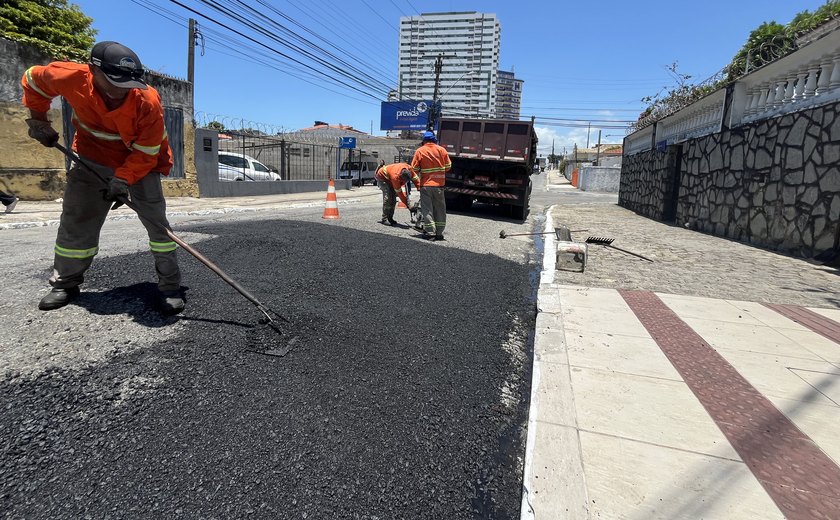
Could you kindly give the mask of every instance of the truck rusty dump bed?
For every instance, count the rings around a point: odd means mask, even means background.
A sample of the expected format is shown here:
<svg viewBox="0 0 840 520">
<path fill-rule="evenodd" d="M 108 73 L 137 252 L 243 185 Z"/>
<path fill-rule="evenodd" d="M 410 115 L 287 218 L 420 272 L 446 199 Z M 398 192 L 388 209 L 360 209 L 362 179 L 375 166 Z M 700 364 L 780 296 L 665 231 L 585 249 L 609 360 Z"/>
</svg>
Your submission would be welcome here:
<svg viewBox="0 0 840 520">
<path fill-rule="evenodd" d="M 509 161 L 530 164 L 535 153 L 536 137 L 533 125 L 530 121 L 487 119 L 442 118 L 438 138 L 441 146 L 446 148 L 451 157 L 457 157 Z"/>
<path fill-rule="evenodd" d="M 445 194 L 447 207 L 455 209 L 468 209 L 475 202 L 507 207 L 513 218 L 523 220 L 527 214 L 531 189 L 531 177 L 537 153 L 537 138 L 532 121 L 487 119 L 442 118 L 438 135 L 439 142 L 448 152 L 453 166 L 446 174 Z"/>
</svg>

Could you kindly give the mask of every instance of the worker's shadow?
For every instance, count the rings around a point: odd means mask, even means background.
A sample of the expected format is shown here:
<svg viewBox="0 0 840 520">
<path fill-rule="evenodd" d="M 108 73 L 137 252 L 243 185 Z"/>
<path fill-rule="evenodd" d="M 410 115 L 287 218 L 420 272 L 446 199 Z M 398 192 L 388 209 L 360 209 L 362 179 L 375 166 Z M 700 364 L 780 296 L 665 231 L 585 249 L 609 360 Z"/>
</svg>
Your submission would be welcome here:
<svg viewBox="0 0 840 520">
<path fill-rule="evenodd" d="M 164 316 L 160 311 L 159 293 L 156 284 L 145 282 L 123 287 L 119 287 L 99 292 L 90 292 L 84 291 L 70 304 L 84 308 L 93 314 L 102 315 L 129 315 L 134 322 L 147 327 L 154 328 L 170 325 L 182 318 L 178 316 Z"/>
</svg>

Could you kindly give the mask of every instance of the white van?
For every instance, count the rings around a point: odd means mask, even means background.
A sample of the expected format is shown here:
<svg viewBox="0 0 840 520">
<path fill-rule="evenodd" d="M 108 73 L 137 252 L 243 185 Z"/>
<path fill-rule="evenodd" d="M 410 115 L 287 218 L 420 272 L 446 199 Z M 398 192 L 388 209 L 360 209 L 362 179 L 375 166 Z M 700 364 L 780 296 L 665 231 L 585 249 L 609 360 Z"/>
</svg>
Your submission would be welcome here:
<svg viewBox="0 0 840 520">
<path fill-rule="evenodd" d="M 252 157 L 239 153 L 223 151 L 218 151 L 218 159 L 219 181 L 270 181 L 281 180 L 280 175 Z"/>
<path fill-rule="evenodd" d="M 352 162 L 346 159 L 340 167 L 338 179 L 352 179 L 353 186 L 362 186 L 366 182 L 376 185 L 375 173 L 378 167 L 378 161 L 376 156 L 362 152 L 360 161 L 358 157 L 354 156 Z"/>
</svg>

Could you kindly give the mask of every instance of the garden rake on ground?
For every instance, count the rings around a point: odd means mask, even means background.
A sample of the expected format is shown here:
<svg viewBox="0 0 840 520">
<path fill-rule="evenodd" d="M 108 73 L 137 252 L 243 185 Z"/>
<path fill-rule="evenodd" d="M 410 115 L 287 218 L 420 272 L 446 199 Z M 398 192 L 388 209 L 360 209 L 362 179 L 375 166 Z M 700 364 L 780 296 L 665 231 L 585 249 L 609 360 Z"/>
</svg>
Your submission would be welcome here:
<svg viewBox="0 0 840 520">
<path fill-rule="evenodd" d="M 639 258 L 643 259 L 650 262 L 654 262 L 653 260 L 643 255 L 626 250 L 613 245 L 612 246 L 612 242 L 616 239 L 612 238 L 591 236 L 584 241 L 588 244 L 602 245 Z"/>
<path fill-rule="evenodd" d="M 228 275 L 219 267 L 177 236 L 166 226 L 161 223 L 155 222 L 158 227 L 165 232 L 170 239 L 193 256 L 249 301 L 265 316 L 260 319 L 260 323 L 270 325 L 277 333 L 284 334 L 275 324 L 272 315 L 287 323 L 289 320 L 261 302 L 249 291 Z M 78 163 L 100 180 L 107 186 L 108 182 L 102 175 L 89 165 L 74 152 L 57 143 L 53 145 L 72 161 Z M 124 204 L 139 214 L 138 208 L 127 197 L 122 197 L 114 205 Z M 285 355 L 286 349 L 278 349 L 278 355 Z M 260 353 L 272 355 L 272 351 L 260 352 Z M 298 339 L 293 338 L 290 345 Z"/>
</svg>

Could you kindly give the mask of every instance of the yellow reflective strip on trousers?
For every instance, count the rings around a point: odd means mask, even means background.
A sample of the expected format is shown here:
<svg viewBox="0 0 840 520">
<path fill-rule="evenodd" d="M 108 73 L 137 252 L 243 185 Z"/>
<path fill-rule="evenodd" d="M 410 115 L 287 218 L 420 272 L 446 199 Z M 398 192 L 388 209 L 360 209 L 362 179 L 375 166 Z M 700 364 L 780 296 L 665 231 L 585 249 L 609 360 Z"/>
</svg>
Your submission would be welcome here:
<svg viewBox="0 0 840 520">
<path fill-rule="evenodd" d="M 92 129 L 83 123 L 74 113 L 73 119 L 81 128 L 95 137 L 102 140 L 111 141 L 122 141 L 122 138 L 118 134 L 114 134 L 106 132 L 97 131 Z"/>
<path fill-rule="evenodd" d="M 45 93 L 38 87 L 36 83 L 31 76 L 31 72 L 34 66 L 26 70 L 25 75 L 27 81 L 27 85 L 37 92 L 45 98 L 48 99 L 53 99 Z"/>
<path fill-rule="evenodd" d="M 133 143 L 132 148 L 148 155 L 152 155 L 153 156 L 157 155 L 160 151 L 160 145 L 154 146 L 144 146 Z"/>
<path fill-rule="evenodd" d="M 178 245 L 174 242 L 155 242 L 149 241 L 150 250 L 153 252 L 168 252 L 175 251 Z"/>
<path fill-rule="evenodd" d="M 83 259 L 89 258 L 95 256 L 98 252 L 98 247 L 91 248 L 87 249 L 73 249 L 65 248 L 55 245 L 54 250 L 56 255 L 61 256 L 66 258 Z"/>
</svg>

